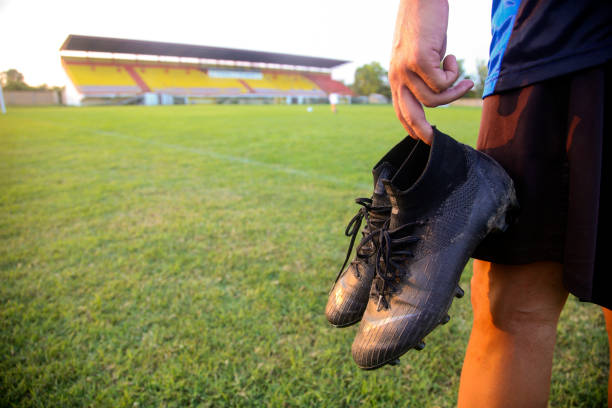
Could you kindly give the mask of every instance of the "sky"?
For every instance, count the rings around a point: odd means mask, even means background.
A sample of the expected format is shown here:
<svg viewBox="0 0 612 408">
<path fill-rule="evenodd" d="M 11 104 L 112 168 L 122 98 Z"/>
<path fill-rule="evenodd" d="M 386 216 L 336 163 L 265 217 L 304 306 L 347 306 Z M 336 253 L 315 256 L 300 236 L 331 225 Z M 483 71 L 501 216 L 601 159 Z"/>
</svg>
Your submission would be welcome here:
<svg viewBox="0 0 612 408">
<path fill-rule="evenodd" d="M 342 59 L 352 62 L 334 70 L 332 76 L 352 84 L 355 68 L 375 60 L 388 69 L 395 19 L 399 0 L 214 0 L 189 1 L 185 0 L 158 1 L 120 0 L 92 1 L 88 0 L 0 0 L 0 72 L 12 68 L 19 70 L 29 85 L 66 85 L 69 81 L 61 66 L 59 49 L 68 34 L 74 34 L 172 42 L 201 45 L 247 49 Z M 490 0 L 449 0 L 450 10 L 447 52 L 465 60 L 466 72 L 475 73 L 476 60 L 487 60 L 490 38 Z"/>
</svg>

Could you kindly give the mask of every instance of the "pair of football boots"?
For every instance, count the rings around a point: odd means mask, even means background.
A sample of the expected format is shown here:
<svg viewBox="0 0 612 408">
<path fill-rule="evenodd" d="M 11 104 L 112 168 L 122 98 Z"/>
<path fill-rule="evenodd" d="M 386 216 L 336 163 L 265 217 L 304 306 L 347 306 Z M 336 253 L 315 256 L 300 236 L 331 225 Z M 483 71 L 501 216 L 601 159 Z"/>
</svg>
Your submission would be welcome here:
<svg viewBox="0 0 612 408">
<path fill-rule="evenodd" d="M 373 369 L 398 362 L 398 358 L 410 349 L 421 350 L 425 345 L 422 339 L 439 325 L 449 321 L 448 311 L 454 298 L 464 296 L 458 284 L 464 267 L 479 243 L 491 232 L 506 229 L 511 215 L 518 206 L 512 181 L 500 165 L 487 155 L 461 143 L 434 128 L 434 137 L 431 146 L 407 137 L 388 152 L 373 169 L 374 189 L 371 199 L 361 198 L 356 200 L 362 207 L 344 231 L 351 239 L 347 256 L 330 293 L 325 313 L 331 324 L 338 327 L 346 327 L 362 321 L 352 347 L 352 355 L 358 366 L 364 369 Z M 366 223 L 353 260 L 346 267 L 363 219 Z"/>
</svg>

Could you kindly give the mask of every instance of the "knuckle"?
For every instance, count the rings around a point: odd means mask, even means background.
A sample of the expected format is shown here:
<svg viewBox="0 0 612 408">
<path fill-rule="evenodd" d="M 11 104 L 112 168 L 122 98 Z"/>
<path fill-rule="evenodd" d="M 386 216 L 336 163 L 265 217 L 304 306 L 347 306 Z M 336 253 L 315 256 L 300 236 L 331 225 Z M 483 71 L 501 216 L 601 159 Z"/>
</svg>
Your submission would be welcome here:
<svg viewBox="0 0 612 408">
<path fill-rule="evenodd" d="M 402 71 L 415 71 L 415 68 L 420 65 L 420 58 L 416 52 L 412 49 L 404 51 L 401 55 L 396 56 L 392 61 L 391 66 Z"/>
<path fill-rule="evenodd" d="M 445 90 L 446 90 L 445 85 L 440 83 L 436 82 L 432 79 L 431 87 L 433 91 L 439 94 Z"/>
<path fill-rule="evenodd" d="M 427 100 L 422 102 L 424 106 L 429 107 L 427 108 L 432 108 L 437 106 L 437 104 L 430 100 Z"/>
<path fill-rule="evenodd" d="M 439 105 L 438 101 L 437 100 L 434 96 L 433 94 L 431 95 L 426 95 L 422 98 L 420 102 L 425 106 L 429 108 L 435 107 Z"/>
<path fill-rule="evenodd" d="M 398 81 L 399 81 L 400 75 L 397 69 L 393 68 L 389 70 L 388 77 L 390 83 L 394 83 Z"/>
<path fill-rule="evenodd" d="M 410 65 L 416 68 L 418 67 L 419 68 L 423 67 L 426 63 L 427 58 L 427 54 L 423 49 L 419 47 L 414 47 L 408 55 L 408 58 Z"/>
</svg>

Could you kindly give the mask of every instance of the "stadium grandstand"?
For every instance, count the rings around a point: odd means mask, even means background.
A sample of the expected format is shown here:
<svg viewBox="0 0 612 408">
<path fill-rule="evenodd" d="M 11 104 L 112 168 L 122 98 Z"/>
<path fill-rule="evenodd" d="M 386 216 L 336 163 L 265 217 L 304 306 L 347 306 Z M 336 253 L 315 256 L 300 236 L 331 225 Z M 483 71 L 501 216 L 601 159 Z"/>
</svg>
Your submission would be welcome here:
<svg viewBox="0 0 612 408">
<path fill-rule="evenodd" d="M 348 62 L 343 60 L 228 48 L 100 37 L 69 35 L 60 48 L 62 65 L 84 104 L 140 104 L 239 103 L 309 103 L 326 102 L 329 94 L 334 93 L 349 101 L 353 94 L 349 88 L 331 77 L 331 69 Z"/>
</svg>

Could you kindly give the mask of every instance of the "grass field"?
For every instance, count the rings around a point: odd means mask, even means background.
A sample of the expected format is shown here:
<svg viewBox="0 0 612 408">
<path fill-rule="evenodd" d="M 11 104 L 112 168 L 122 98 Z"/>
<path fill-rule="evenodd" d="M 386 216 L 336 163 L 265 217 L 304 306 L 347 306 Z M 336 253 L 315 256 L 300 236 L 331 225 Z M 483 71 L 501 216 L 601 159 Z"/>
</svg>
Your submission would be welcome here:
<svg viewBox="0 0 612 408">
<path fill-rule="evenodd" d="M 261 406 L 374 406 L 447 407 L 455 406 L 461 366 L 472 320 L 469 302 L 470 265 L 461 279 L 467 297 L 453 303 L 450 323 L 428 335 L 426 350 L 405 355 L 400 366 L 363 373 L 351 362 L 350 347 L 356 328 L 332 329 L 323 314 L 328 292 L 349 243 L 343 235 L 345 224 L 358 209 L 352 199 L 371 194 L 371 166 L 404 134 L 390 107 L 342 106 L 335 117 L 322 105 L 310 113 L 298 106 L 175 106 L 157 107 L 11 109 L 0 120 L 0 406 L 102 407 Z M 554 407 L 603 407 L 606 401 L 608 350 L 602 314 L 595 305 L 580 303 L 570 296 L 559 327 L 550 405 Z M 477 108 L 446 108 L 429 112 L 430 120 L 462 141 L 474 145 L 481 111 Z"/>
</svg>

